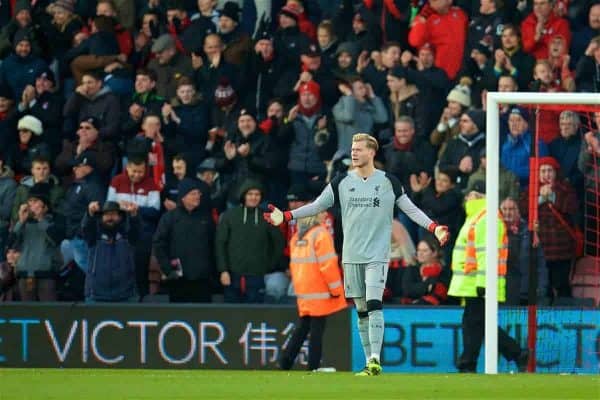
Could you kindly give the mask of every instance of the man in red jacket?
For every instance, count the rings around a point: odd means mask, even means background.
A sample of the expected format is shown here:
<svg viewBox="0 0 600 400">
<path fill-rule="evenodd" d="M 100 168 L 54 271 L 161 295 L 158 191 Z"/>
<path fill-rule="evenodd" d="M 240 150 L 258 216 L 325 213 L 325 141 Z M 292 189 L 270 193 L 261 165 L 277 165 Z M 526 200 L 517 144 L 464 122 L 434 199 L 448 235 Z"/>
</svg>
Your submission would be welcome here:
<svg viewBox="0 0 600 400">
<path fill-rule="evenodd" d="M 533 5 L 533 12 L 527 16 L 521 25 L 523 46 L 523 50 L 535 57 L 536 60 L 548 58 L 548 52 L 549 44 L 555 36 L 562 36 L 565 40 L 568 49 L 571 41 L 571 33 L 567 19 L 558 17 L 553 10 L 555 0 L 534 0 Z"/>
<path fill-rule="evenodd" d="M 408 38 L 410 45 L 418 49 L 426 43 L 432 44 L 436 50 L 435 57 L 435 65 L 445 71 L 450 79 L 453 80 L 460 70 L 465 46 L 468 18 L 466 14 L 458 7 L 452 5 L 452 0 L 429 0 L 429 2 L 414 20 Z"/>
</svg>

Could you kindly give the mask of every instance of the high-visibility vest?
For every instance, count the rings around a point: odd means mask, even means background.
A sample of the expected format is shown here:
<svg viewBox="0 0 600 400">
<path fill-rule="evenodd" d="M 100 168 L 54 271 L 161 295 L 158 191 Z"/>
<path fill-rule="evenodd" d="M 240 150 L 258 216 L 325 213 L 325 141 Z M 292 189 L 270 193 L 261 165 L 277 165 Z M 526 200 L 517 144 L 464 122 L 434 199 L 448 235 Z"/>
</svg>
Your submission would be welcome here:
<svg viewBox="0 0 600 400">
<path fill-rule="evenodd" d="M 476 287 L 485 287 L 486 255 L 486 242 L 485 199 L 472 200 L 467 203 L 467 220 L 461 229 L 455 243 L 452 260 L 452 278 L 448 294 L 457 297 L 477 297 Z M 505 301 L 505 278 L 507 269 L 508 249 L 508 237 L 504 223 L 498 214 L 498 236 L 499 240 L 498 249 L 498 301 Z"/>
<path fill-rule="evenodd" d="M 290 270 L 297 300 L 299 316 L 325 316 L 336 312 L 346 307 L 346 302 L 338 260 L 334 247 L 332 235 L 322 225 L 316 225 L 308 230 L 301 239 L 296 232 L 290 242 Z"/>
</svg>

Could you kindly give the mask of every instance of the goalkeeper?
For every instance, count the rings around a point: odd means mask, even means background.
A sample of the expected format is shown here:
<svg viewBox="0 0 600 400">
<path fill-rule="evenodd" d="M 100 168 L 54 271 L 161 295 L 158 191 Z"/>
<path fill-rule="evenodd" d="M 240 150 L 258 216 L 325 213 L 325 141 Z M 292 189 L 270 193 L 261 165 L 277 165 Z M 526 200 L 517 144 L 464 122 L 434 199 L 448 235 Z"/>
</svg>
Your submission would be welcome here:
<svg viewBox="0 0 600 400">
<path fill-rule="evenodd" d="M 283 212 L 269 204 L 270 211 L 263 215 L 270 224 L 278 225 L 285 221 L 312 216 L 335 205 L 340 207 L 344 239 L 342 257 L 346 298 L 353 298 L 358 315 L 358 329 L 366 359 L 366 366 L 358 375 L 377 375 L 381 373 L 380 356 L 384 333 L 384 321 L 382 307 L 382 300 L 388 269 L 391 229 L 395 206 L 397 206 L 416 223 L 433 233 L 443 246 L 448 239 L 448 230 L 446 226 L 437 225 L 418 208 L 411 201 L 397 178 L 374 167 L 374 158 L 378 148 L 377 140 L 368 134 L 360 133 L 353 136 L 351 154 L 352 170 L 333 179 L 315 201 L 292 211 Z"/>
</svg>

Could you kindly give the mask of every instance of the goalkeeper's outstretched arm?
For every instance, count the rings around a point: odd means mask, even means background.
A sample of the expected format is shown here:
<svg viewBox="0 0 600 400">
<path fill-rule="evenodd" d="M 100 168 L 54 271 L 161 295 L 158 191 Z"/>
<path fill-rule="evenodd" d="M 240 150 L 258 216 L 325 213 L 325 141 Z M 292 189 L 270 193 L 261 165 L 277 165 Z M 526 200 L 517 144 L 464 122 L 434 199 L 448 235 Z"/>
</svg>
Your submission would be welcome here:
<svg viewBox="0 0 600 400">
<path fill-rule="evenodd" d="M 448 241 L 449 237 L 448 227 L 444 225 L 438 225 L 433 221 L 419 208 L 414 204 L 408 196 L 405 193 L 397 198 L 396 205 L 412 220 L 420 226 L 426 229 L 436 237 L 442 246 Z"/>
<path fill-rule="evenodd" d="M 276 226 L 280 224 L 284 221 L 288 221 L 292 219 L 297 219 L 316 215 L 323 211 L 324 211 L 334 205 L 334 198 L 333 189 L 329 183 L 316 200 L 297 209 L 292 211 L 282 211 L 269 203 L 269 208 L 270 212 L 265 212 L 263 215 L 265 220 L 271 224 Z"/>
</svg>

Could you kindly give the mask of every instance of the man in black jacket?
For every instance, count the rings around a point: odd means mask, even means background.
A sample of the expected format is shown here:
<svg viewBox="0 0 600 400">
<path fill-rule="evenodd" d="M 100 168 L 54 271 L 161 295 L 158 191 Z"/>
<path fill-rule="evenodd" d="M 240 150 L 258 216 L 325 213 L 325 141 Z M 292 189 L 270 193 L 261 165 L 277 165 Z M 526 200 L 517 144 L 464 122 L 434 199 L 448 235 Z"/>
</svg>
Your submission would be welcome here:
<svg viewBox="0 0 600 400">
<path fill-rule="evenodd" d="M 106 196 L 106 189 L 100 182 L 95 172 L 96 166 L 95 156 L 89 152 L 84 151 L 72 162 L 73 168 L 74 180 L 67 190 L 62 206 L 62 214 L 64 215 L 66 231 L 65 232 L 65 239 L 61 244 L 61 252 L 65 263 L 73 261 L 85 272 L 87 272 L 88 260 L 88 247 L 81 234 L 81 222 L 91 202 L 102 202 Z"/>
<path fill-rule="evenodd" d="M 191 178 L 183 178 L 178 185 L 179 201 L 176 208 L 164 214 L 161 218 L 153 239 L 153 250 L 160 265 L 161 271 L 169 282 L 169 296 L 170 302 L 211 302 L 211 278 L 215 273 L 214 249 L 215 229 L 213 221 L 208 214 L 199 209 L 203 195 L 199 181 Z"/>
<path fill-rule="evenodd" d="M 63 124 L 62 111 L 63 103 L 61 97 L 56 92 L 56 82 L 54 74 L 48 67 L 40 73 L 36 78 L 34 85 L 27 85 L 22 93 L 20 101 L 18 105 L 19 116 L 31 115 L 37 118 L 41 121 L 44 128 L 44 135 L 54 155 L 60 153 L 62 122 Z"/>
</svg>

